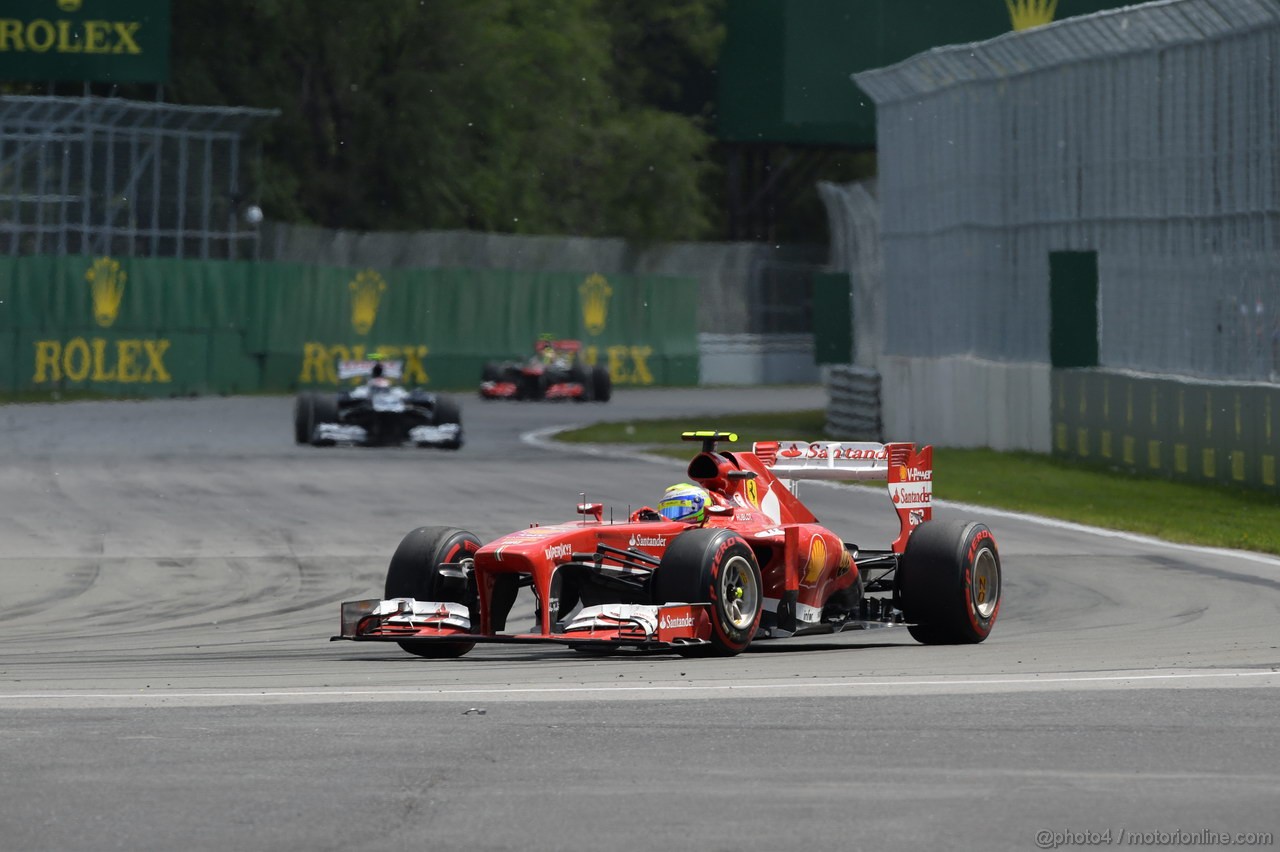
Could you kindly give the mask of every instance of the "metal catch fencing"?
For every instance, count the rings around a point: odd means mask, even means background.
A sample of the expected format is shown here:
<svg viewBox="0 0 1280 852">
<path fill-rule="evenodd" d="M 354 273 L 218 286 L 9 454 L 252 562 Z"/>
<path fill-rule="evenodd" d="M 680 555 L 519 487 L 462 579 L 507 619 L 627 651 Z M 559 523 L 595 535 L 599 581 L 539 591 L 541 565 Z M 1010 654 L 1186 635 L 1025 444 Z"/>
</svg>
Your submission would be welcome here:
<svg viewBox="0 0 1280 852">
<path fill-rule="evenodd" d="M 849 277 L 853 321 L 854 363 L 866 367 L 875 367 L 883 345 L 885 304 L 880 230 L 880 214 L 875 178 L 847 184 L 819 183 L 818 190 L 827 212 L 830 225 L 830 268 L 834 271 L 847 273 Z"/>
<path fill-rule="evenodd" d="M 524 271 L 580 271 L 586 274 L 668 275 L 697 278 L 700 290 L 698 331 L 712 335 L 788 335 L 812 333 L 813 278 L 826 267 L 824 245 L 773 245 L 761 243 L 667 243 L 638 246 L 621 239 L 442 231 L 360 233 L 272 222 L 263 227 L 262 260 L 376 268 L 503 268 Z"/>
<path fill-rule="evenodd" d="M 255 257 L 259 238 L 256 224 L 244 215 L 252 199 L 247 174 L 260 156 L 249 134 L 279 111 L 246 108 L 195 107 L 95 97 L 0 96 L 0 252 L 16 255 L 82 254 L 210 259 L 233 259 Z"/>
<path fill-rule="evenodd" d="M 1280 0 L 1165 0 L 1076 18 L 974 44 L 935 49 L 894 66 L 858 74 L 856 81 L 877 103 L 882 230 L 886 292 L 884 353 L 915 357 L 967 355 L 999 361 L 1049 362 L 1049 252 L 1065 250 L 1097 252 L 1099 361 L 1103 367 L 1219 379 L 1280 379 L 1280 97 Z"/>
</svg>

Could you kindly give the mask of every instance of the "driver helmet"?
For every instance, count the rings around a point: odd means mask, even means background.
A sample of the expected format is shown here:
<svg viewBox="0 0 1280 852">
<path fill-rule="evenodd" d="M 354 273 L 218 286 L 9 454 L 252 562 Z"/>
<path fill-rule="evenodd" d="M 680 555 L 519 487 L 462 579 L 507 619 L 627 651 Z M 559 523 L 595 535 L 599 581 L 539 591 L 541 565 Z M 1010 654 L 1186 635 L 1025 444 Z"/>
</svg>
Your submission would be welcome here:
<svg viewBox="0 0 1280 852">
<path fill-rule="evenodd" d="M 370 379 L 369 384 L 374 387 L 381 388 L 385 388 L 390 386 L 390 381 L 384 377 L 385 371 L 380 354 L 375 354 L 370 356 L 373 361 L 372 367 L 370 371 Z"/>
<path fill-rule="evenodd" d="M 688 483 L 681 483 L 668 487 L 658 505 L 658 513 L 667 519 L 699 524 L 704 520 L 706 507 L 710 500 L 708 492 L 699 486 Z"/>
</svg>

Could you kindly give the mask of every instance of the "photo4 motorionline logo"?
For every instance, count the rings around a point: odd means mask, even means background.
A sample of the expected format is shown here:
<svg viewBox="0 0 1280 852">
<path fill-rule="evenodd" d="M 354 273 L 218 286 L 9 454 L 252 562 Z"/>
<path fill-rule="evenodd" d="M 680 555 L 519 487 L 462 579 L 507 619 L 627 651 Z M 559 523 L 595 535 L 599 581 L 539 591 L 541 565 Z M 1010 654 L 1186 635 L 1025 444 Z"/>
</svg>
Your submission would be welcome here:
<svg viewBox="0 0 1280 852">
<path fill-rule="evenodd" d="M 1189 831 L 1180 829 L 1144 831 L 1117 828 L 1104 830 L 1062 831 L 1043 829 L 1036 832 L 1035 843 L 1039 849 L 1054 849 L 1071 847 L 1114 846 L 1160 846 L 1169 847 L 1192 846 L 1271 846 L 1274 842 L 1274 832 L 1230 832 L 1207 829 Z"/>
</svg>

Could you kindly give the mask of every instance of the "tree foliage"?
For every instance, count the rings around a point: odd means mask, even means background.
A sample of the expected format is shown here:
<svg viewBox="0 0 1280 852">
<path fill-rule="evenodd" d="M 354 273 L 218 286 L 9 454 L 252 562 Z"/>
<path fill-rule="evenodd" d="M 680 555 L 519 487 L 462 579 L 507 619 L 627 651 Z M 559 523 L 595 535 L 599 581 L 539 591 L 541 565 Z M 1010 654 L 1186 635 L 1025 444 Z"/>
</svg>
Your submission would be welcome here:
<svg viewBox="0 0 1280 852">
<path fill-rule="evenodd" d="M 706 127 L 711 75 L 720 43 L 719 0 L 465 0 L 184 0 L 173 5 L 173 79 L 166 98 L 181 103 L 273 107 L 282 111 L 264 136 L 263 204 L 272 218 L 362 230 L 470 229 L 501 232 L 611 236 L 653 240 L 696 239 L 711 233 L 712 140 Z"/>
</svg>

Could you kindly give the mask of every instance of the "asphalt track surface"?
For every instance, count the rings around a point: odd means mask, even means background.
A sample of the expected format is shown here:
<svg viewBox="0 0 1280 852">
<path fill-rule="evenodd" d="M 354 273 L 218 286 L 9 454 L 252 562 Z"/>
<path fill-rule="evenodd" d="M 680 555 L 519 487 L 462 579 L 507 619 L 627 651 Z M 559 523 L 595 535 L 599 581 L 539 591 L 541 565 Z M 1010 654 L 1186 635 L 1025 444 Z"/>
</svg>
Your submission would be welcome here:
<svg viewBox="0 0 1280 852">
<path fill-rule="evenodd" d="M 231 398 L 0 406 L 0 850 L 692 849 L 1016 849 L 1159 845 L 1280 830 L 1280 650 L 1280 561 L 1248 554 L 1193 549 L 945 503 L 935 516 L 985 519 L 998 537 L 1006 577 L 1003 610 L 989 641 L 974 647 L 923 647 L 901 630 L 868 631 L 811 641 L 760 642 L 734 660 L 692 660 L 663 655 L 584 656 L 558 647 L 482 646 L 458 661 L 422 661 L 386 644 L 333 642 L 340 601 L 379 595 L 387 562 L 403 534 L 420 524 L 458 524 L 486 539 L 529 523 L 568 520 L 581 491 L 623 515 L 683 477 L 682 466 L 599 449 L 549 445 L 543 437 L 554 426 L 599 420 L 687 414 L 690 428 L 733 428 L 728 411 L 821 407 L 821 389 L 620 391 L 609 405 L 463 402 L 467 444 L 461 451 L 321 449 L 293 445 L 289 398 Z M 845 540 L 885 547 L 895 519 L 882 492 L 806 484 L 801 496 Z"/>
</svg>

